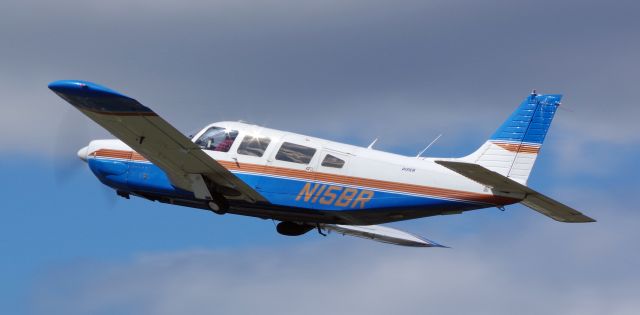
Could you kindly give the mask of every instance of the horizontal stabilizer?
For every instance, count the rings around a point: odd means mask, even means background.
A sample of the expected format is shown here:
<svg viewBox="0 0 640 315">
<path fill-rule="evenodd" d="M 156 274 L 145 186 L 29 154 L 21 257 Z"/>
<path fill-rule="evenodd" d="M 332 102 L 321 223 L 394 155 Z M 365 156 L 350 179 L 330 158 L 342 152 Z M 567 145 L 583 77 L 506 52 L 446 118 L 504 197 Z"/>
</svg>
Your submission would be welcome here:
<svg viewBox="0 0 640 315">
<path fill-rule="evenodd" d="M 326 230 L 336 232 L 340 234 L 353 236 L 396 245 L 415 247 L 447 247 L 421 237 L 414 235 L 410 233 L 388 227 L 376 225 L 360 226 L 343 225 L 321 224 L 320 227 Z"/>
<path fill-rule="evenodd" d="M 505 194 L 520 195 L 522 200 L 520 202 L 526 206 L 547 216 L 555 220 L 563 222 L 579 223 L 586 222 L 595 222 L 595 220 L 587 216 L 576 210 L 571 208 L 513 180 L 506 177 L 477 164 L 461 162 L 447 161 L 434 161 L 437 163 L 449 169 L 481 184 L 491 187 L 494 192 Z"/>
</svg>

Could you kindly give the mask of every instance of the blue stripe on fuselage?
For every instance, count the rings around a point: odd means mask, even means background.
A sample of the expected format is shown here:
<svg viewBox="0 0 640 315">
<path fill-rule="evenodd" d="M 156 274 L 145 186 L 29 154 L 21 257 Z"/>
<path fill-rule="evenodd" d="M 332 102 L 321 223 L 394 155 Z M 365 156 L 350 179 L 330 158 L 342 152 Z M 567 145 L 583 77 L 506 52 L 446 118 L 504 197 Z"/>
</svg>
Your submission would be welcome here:
<svg viewBox="0 0 640 315">
<path fill-rule="evenodd" d="M 330 211 L 345 211 L 401 208 L 405 209 L 418 208 L 427 210 L 440 209 L 444 210 L 453 209 L 467 209 L 488 207 L 488 204 L 480 204 L 456 200 L 451 200 L 435 197 L 406 194 L 365 187 L 341 185 L 331 183 L 281 177 L 266 176 L 262 174 L 236 172 L 235 175 L 255 189 L 271 203 L 280 206 Z M 155 165 L 148 162 L 135 162 L 118 159 L 90 158 L 88 162 L 91 169 L 98 178 L 105 184 L 113 188 L 129 192 L 144 192 L 156 195 L 164 195 L 170 198 L 183 198 L 194 199 L 193 193 L 174 187 L 171 183 L 165 172 Z"/>
</svg>

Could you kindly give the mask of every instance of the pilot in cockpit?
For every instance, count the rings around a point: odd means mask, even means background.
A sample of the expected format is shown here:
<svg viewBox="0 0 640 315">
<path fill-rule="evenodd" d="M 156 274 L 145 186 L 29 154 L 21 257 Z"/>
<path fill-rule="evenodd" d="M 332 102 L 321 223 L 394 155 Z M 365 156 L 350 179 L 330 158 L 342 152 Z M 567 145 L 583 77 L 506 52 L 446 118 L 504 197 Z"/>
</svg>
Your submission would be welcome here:
<svg viewBox="0 0 640 315">
<path fill-rule="evenodd" d="M 205 150 L 217 151 L 222 152 L 228 152 L 236 138 L 239 132 L 232 130 L 228 130 L 224 128 L 216 127 L 212 127 L 203 134 L 195 143 Z"/>
</svg>

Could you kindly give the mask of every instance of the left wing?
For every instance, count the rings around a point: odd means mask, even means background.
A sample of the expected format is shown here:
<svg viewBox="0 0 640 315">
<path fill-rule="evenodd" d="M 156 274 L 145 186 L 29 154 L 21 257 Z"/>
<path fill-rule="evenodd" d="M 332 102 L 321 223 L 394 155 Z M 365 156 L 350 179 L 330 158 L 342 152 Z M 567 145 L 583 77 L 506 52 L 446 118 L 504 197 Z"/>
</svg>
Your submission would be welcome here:
<svg viewBox="0 0 640 315">
<path fill-rule="evenodd" d="M 49 84 L 49 88 L 94 121 L 106 129 L 137 152 L 162 169 L 167 173 L 173 185 L 182 189 L 193 191 L 198 199 L 212 199 L 210 192 L 205 182 L 206 179 L 213 184 L 217 192 L 227 197 L 238 198 L 251 202 L 267 202 L 262 196 L 208 155 L 199 147 L 175 128 L 151 110 L 134 99 L 102 86 L 90 82 L 71 80 L 63 80 Z"/>
</svg>

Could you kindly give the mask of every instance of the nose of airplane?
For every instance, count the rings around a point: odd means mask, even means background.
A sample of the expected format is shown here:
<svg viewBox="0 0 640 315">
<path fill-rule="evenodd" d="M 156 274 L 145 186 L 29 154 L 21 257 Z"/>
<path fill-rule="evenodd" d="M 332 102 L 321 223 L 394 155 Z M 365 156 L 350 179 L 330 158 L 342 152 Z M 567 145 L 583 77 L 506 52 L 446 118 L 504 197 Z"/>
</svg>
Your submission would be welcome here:
<svg viewBox="0 0 640 315">
<path fill-rule="evenodd" d="M 86 146 L 82 148 L 77 152 L 77 156 L 82 160 L 85 162 L 87 161 L 88 153 L 88 146 Z"/>
</svg>

